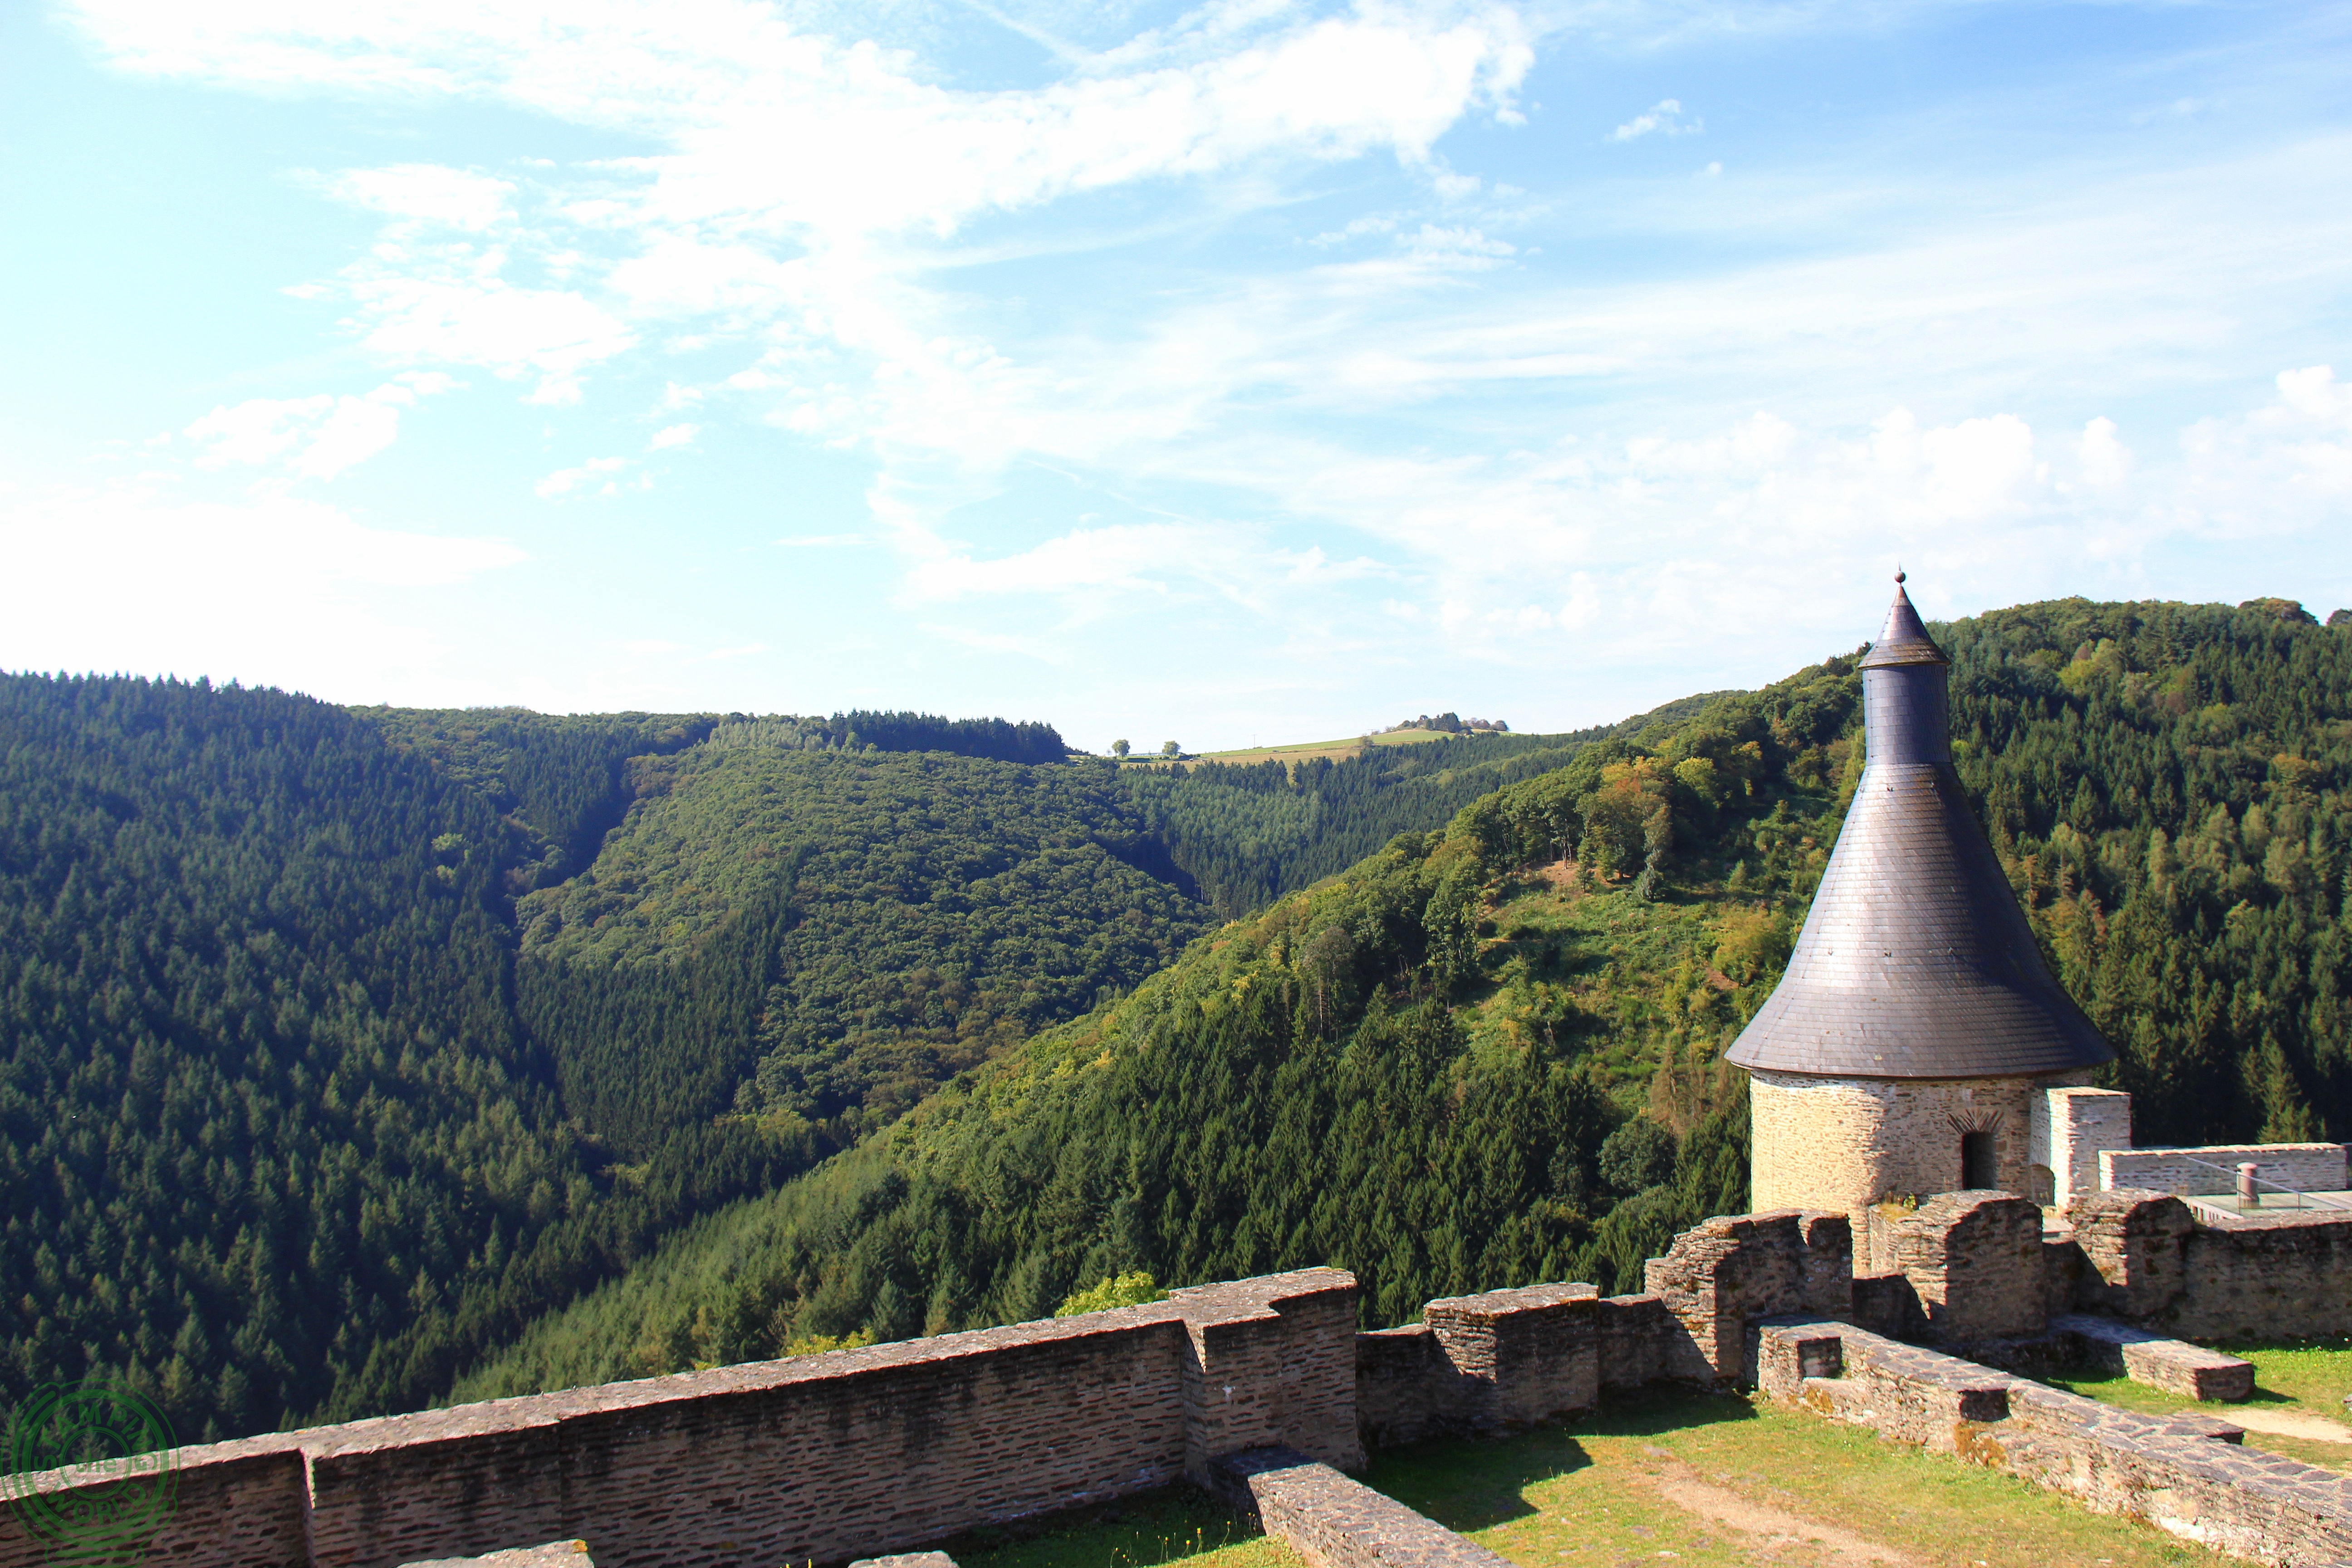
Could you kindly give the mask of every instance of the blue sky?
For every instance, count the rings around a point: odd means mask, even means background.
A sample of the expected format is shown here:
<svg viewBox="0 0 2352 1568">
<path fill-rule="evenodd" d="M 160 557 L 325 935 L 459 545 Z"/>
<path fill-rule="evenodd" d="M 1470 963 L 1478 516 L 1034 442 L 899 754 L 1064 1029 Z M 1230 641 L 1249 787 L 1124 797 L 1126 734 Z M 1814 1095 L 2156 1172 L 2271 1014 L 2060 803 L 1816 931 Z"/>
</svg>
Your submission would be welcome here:
<svg viewBox="0 0 2352 1568">
<path fill-rule="evenodd" d="M 1930 616 L 2060 595 L 2302 599 L 2323 616 L 2352 594 L 2352 14 L 2330 5 L 1681 4 L 1054 5 L 413 0 L 82 0 L 0 12 L 0 543 L 9 563 L 0 667 L 210 674 L 355 701 L 803 712 L 879 705 L 1053 720 L 1076 743 L 1215 746 L 1343 734 L 1444 708 L 1545 730 L 1610 720 L 1685 692 L 1768 680 L 1874 631 L 1898 559 Z"/>
</svg>

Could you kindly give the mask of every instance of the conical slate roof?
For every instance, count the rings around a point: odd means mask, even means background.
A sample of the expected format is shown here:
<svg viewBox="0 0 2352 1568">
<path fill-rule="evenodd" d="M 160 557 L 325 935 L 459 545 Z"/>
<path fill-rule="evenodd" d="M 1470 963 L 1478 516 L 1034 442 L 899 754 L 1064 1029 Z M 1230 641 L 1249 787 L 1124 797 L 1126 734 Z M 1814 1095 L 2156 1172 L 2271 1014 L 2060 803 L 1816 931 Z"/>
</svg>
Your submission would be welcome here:
<svg viewBox="0 0 2352 1568">
<path fill-rule="evenodd" d="M 2052 976 L 1949 762 L 1946 657 L 1928 637 L 1897 577 L 1898 589 L 1882 634 L 1863 661 L 1868 761 L 1785 976 L 1727 1054 L 1741 1068 L 1832 1077 L 1945 1079 L 2032 1075 L 2092 1067 L 2113 1058 L 2113 1050 Z"/>
</svg>

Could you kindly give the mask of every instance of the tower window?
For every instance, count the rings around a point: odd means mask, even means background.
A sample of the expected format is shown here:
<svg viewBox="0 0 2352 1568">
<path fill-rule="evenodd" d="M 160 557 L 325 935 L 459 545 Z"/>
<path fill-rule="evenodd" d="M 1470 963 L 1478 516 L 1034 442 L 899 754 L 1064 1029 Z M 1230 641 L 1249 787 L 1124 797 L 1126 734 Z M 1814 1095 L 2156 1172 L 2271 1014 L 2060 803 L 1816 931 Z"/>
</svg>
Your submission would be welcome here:
<svg viewBox="0 0 2352 1568">
<path fill-rule="evenodd" d="M 1994 1136 L 1990 1131 L 1963 1132 L 1961 1140 L 1961 1184 L 1964 1189 L 1989 1189 L 1997 1186 L 1997 1168 Z"/>
</svg>

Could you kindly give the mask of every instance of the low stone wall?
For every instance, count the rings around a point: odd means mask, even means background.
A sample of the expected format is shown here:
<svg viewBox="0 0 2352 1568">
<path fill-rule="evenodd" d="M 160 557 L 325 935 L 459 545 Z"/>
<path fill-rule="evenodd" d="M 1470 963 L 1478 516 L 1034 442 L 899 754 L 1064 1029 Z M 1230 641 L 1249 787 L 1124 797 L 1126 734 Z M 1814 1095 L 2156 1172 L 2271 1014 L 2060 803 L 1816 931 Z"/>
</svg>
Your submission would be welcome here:
<svg viewBox="0 0 2352 1568">
<path fill-rule="evenodd" d="M 1775 1399 L 1869 1427 L 1886 1437 L 2012 1473 L 2077 1499 L 2095 1511 L 2137 1517 L 2182 1538 L 2270 1564 L 2321 1564 L 2352 1560 L 2352 1479 L 2334 1472 L 2237 1446 L 2243 1432 L 2228 1422 L 2195 1415 L 2165 1418 L 2116 1408 L 1936 1352 L 1903 1344 L 1835 1321 L 1793 1318 L 1759 1325 L 1759 1387 Z"/>
<path fill-rule="evenodd" d="M 174 1509 L 149 1542 L 149 1562 L 237 1568 L 307 1568 L 305 1532 L 307 1497 L 303 1458 L 280 1436 L 266 1436 L 179 1450 Z M 0 1568 L 47 1568 L 57 1559 L 48 1542 L 29 1532 L 16 1509 L 0 1505 Z M 13 1478 L 10 1495 L 22 1489 L 54 1494 L 81 1491 L 102 1499 L 114 1478 L 100 1467 L 79 1467 L 35 1478 Z M 107 1517 L 102 1500 L 95 1511 Z"/>
<path fill-rule="evenodd" d="M 1218 1490 L 1272 1535 L 1287 1542 L 1315 1568 L 1510 1568 L 1507 1559 L 1434 1523 L 1415 1510 L 1293 1450 L 1279 1447 L 1253 1450 L 1227 1458 L 1218 1466 Z"/>
<path fill-rule="evenodd" d="M 1360 1465 L 1367 1444 L 1395 1444 L 1445 1432 L 1498 1432 L 1594 1408 L 1603 1392 L 1665 1380 L 1758 1383 L 1760 1322 L 1794 1314 L 1869 1340 L 1932 1339 L 2031 1370 L 2074 1342 L 2050 1323 L 2080 1308 L 2179 1339 L 2352 1333 L 2352 1215 L 2268 1215 L 2197 1225 L 2179 1198 L 2151 1192 L 2094 1193 L 2076 1205 L 2073 1233 L 2045 1237 L 2038 1207 L 2001 1192 L 1949 1194 L 1886 1224 L 1881 1241 L 1900 1269 L 1855 1278 L 1847 1215 L 1793 1211 L 1708 1219 L 1648 1263 L 1646 1293 L 1603 1299 L 1587 1284 L 1544 1285 L 1431 1301 L 1418 1325 L 1360 1335 L 1353 1277 L 1324 1268 L 1181 1290 L 1155 1305 L 181 1449 L 179 1510 L 153 1542 L 154 1559 L 183 1568 L 390 1568 L 582 1537 L 604 1568 L 714 1568 L 748 1560 L 830 1563 L 921 1547 L 974 1527 L 1094 1503 L 1185 1477 L 1210 1486 L 1230 1455 L 1280 1446 L 1335 1469 Z M 33 1568 L 49 1554 L 15 1512 L 0 1513 L 0 1568 Z M 37 1491 L 97 1494 L 108 1477 L 71 1469 L 29 1479 Z M 2165 1369 L 2219 1390 L 2220 1361 Z"/>
<path fill-rule="evenodd" d="M 2179 1198 L 2154 1191 L 2118 1190 L 2094 1194 L 2080 1202 L 2070 1217 L 2085 1268 L 2076 1297 L 2080 1304 L 2184 1338 L 2203 1340 L 2316 1337 L 2352 1334 L 2352 1214 L 2305 1210 L 2198 1219 Z"/>
<path fill-rule="evenodd" d="M 1689 1359 L 1688 1336 L 1682 1323 L 1654 1294 L 1601 1299 L 1590 1284 L 1560 1284 L 1508 1289 L 1428 1302 L 1421 1323 L 1356 1336 L 1356 1416 L 1366 1447 L 1392 1446 L 1442 1434 L 1496 1433 L 1595 1408 L 1602 1388 L 1633 1388 L 1656 1380 Z"/>
<path fill-rule="evenodd" d="M 1647 1260 L 1645 1283 L 1684 1331 L 1665 1339 L 1661 1375 L 1700 1381 L 1752 1382 L 1752 1345 L 1748 1328 L 1755 1319 L 1801 1310 L 1843 1318 L 1853 1310 L 1852 1228 L 1846 1215 L 1788 1210 L 1747 1215 L 1713 1217 L 1675 1237 L 1666 1257 Z"/>
<path fill-rule="evenodd" d="M 2347 1188 L 2347 1145 L 2337 1143 L 2203 1146 L 2189 1148 L 2109 1148 L 2097 1154 L 2101 1189 L 2142 1189 L 2181 1194 L 2223 1194 L 2235 1193 L 2237 1165 L 2253 1162 L 2263 1181 L 2303 1191 L 2336 1192 Z"/>
<path fill-rule="evenodd" d="M 2201 1402 L 2247 1400 L 2253 1394 L 2255 1371 L 2252 1363 L 2110 1320 L 2084 1314 L 2068 1314 L 2052 1320 L 2051 1330 L 2073 1364 L 2093 1366 L 2176 1394 Z"/>
<path fill-rule="evenodd" d="M 176 1568 L 382 1568 L 583 1537 L 604 1568 L 720 1568 L 751 1560 L 831 1563 L 928 1543 L 964 1530 L 1158 1487 L 1236 1449 L 1282 1443 L 1328 1464 L 1361 1463 L 1354 1411 L 1355 1279 L 1342 1271 L 1318 1269 L 1180 1291 L 1163 1304 L 498 1402 L 180 1450 L 180 1510 L 152 1550 Z M 49 1553 L 12 1512 L 0 1517 L 0 1568 L 36 1568 Z M 97 1476 L 61 1470 L 30 1479 L 37 1490 L 66 1494 L 102 1484 Z"/>
</svg>

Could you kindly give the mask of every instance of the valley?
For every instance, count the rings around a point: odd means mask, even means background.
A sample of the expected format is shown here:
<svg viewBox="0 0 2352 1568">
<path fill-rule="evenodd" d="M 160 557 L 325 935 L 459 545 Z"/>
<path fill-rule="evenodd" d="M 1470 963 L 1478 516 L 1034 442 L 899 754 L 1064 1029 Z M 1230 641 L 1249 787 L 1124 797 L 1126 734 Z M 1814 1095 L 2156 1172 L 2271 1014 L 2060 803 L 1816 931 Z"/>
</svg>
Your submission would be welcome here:
<svg viewBox="0 0 2352 1568">
<path fill-rule="evenodd" d="M 762 1356 L 847 1336 L 897 1337 L 1037 1317 L 1103 1278 L 1140 1269 L 1166 1285 L 1328 1262 L 1359 1274 L 1367 1327 L 1399 1321 L 1433 1296 L 1549 1279 L 1628 1281 L 1677 1228 L 1746 1205 L 1745 1102 L 1718 1057 L 1778 978 L 1859 768 L 1858 678 L 1842 656 L 1753 692 L 1708 694 L 1576 735 L 1436 735 L 1332 757 L 1297 749 L 1148 768 L 1069 759 L 1049 726 L 893 714 L 773 717 L 344 709 L 273 691 L 112 679 L 9 676 L 0 685 L 0 1171 L 16 1195 L 0 1255 L 0 1371 L 12 1400 L 38 1380 L 103 1373 L 149 1395 L 190 1439 Z M 2059 976 L 2112 1041 L 2150 1141 L 2344 1136 L 2352 1127 L 2346 877 L 2352 857 L 2352 636 L 2278 600 L 2227 606 L 2060 601 L 1937 627 L 1950 652 L 1958 769 Z"/>
</svg>

